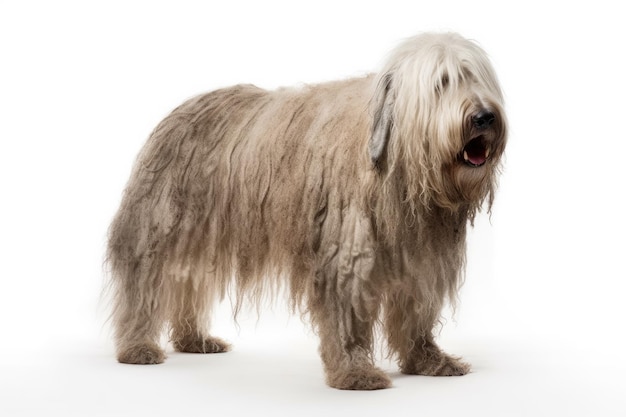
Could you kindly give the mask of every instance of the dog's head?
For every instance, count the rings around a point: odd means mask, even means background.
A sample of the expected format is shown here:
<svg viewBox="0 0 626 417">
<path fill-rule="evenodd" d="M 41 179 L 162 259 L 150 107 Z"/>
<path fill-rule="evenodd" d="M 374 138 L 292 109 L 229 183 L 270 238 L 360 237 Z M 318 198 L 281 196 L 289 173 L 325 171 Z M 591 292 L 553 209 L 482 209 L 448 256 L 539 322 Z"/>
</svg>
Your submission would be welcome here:
<svg viewBox="0 0 626 417">
<path fill-rule="evenodd" d="M 434 203 L 442 207 L 457 208 L 468 204 L 477 208 L 487 197 L 491 205 L 495 183 L 506 141 L 506 122 L 501 91 L 494 71 L 484 51 L 474 43 L 454 34 L 424 34 L 408 40 L 393 52 L 386 66 L 378 78 L 373 102 L 371 138 L 368 145 L 371 161 L 382 171 L 399 174 L 406 185 L 406 200 L 420 199 L 424 203 Z"/>
</svg>

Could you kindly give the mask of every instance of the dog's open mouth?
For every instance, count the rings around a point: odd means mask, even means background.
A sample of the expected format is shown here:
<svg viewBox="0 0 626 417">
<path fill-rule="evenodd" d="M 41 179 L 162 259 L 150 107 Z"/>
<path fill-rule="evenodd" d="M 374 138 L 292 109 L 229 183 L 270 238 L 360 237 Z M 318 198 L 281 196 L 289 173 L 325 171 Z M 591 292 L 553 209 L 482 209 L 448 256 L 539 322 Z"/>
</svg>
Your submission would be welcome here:
<svg viewBox="0 0 626 417">
<path fill-rule="evenodd" d="M 467 143 L 463 150 L 462 155 L 463 161 L 470 166 L 475 167 L 479 167 L 483 165 L 488 159 L 490 154 L 490 150 L 484 140 L 482 136 L 473 139 Z"/>
</svg>

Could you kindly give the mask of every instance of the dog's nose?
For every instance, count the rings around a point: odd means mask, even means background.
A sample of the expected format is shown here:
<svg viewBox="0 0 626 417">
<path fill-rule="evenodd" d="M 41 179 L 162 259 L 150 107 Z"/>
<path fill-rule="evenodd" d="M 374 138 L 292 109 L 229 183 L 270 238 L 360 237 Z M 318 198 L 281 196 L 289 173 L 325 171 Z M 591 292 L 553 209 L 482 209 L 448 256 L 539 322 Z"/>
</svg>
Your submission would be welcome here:
<svg viewBox="0 0 626 417">
<path fill-rule="evenodd" d="M 488 127 L 492 124 L 495 119 L 495 115 L 491 112 L 487 110 L 482 110 L 472 117 L 472 122 L 474 126 L 479 129 L 484 129 Z"/>
</svg>

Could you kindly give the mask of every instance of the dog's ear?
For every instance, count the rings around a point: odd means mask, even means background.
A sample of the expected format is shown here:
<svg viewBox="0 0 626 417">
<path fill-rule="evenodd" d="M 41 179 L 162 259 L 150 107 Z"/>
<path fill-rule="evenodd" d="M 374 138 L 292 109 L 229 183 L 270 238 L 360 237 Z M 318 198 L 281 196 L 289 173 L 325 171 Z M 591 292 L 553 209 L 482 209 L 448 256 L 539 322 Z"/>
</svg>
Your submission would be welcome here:
<svg viewBox="0 0 626 417">
<path fill-rule="evenodd" d="M 392 115 L 394 98 L 391 90 L 392 86 L 392 74 L 387 74 L 379 80 L 373 99 L 373 118 L 371 135 L 369 143 L 369 152 L 371 160 L 374 165 L 378 166 L 385 150 L 390 136 L 393 123 L 393 119 Z"/>
</svg>

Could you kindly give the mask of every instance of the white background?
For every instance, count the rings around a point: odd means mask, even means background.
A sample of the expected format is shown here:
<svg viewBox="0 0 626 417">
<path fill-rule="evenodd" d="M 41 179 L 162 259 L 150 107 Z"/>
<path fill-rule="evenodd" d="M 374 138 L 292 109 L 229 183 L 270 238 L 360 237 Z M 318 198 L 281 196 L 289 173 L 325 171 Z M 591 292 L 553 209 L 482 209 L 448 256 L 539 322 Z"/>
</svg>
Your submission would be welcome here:
<svg viewBox="0 0 626 417">
<path fill-rule="evenodd" d="M 487 416 L 626 415 L 624 348 L 626 227 L 624 194 L 626 59 L 624 12 L 618 2 L 536 1 L 318 1 L 305 3 L 269 1 L 171 2 L 1 1 L 0 12 L 0 416 L 45 415 L 78 416 L 243 415 L 468 415 Z M 482 215 L 469 237 L 469 265 L 460 308 L 441 331 L 441 346 L 473 363 L 473 373 L 461 378 L 406 377 L 398 374 L 393 363 L 381 358 L 380 365 L 390 371 L 395 388 L 371 393 L 334 391 L 324 385 L 315 339 L 297 317 L 289 319 L 279 305 L 257 317 L 243 317 L 237 331 L 224 307 L 216 319 L 215 333 L 234 342 L 234 352 L 221 355 L 188 355 L 171 352 L 165 365 L 150 367 L 117 365 L 106 321 L 106 302 L 100 301 L 106 229 L 118 205 L 135 156 L 155 124 L 187 97 L 242 81 L 268 88 L 361 75 L 379 68 L 386 53 L 402 39 L 425 30 L 453 30 L 478 41 L 490 54 L 506 95 L 510 132 L 505 169 L 492 217 Z"/>
</svg>

